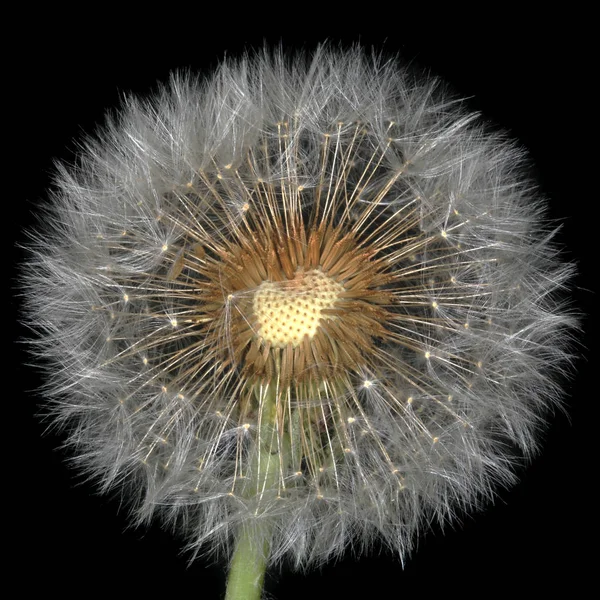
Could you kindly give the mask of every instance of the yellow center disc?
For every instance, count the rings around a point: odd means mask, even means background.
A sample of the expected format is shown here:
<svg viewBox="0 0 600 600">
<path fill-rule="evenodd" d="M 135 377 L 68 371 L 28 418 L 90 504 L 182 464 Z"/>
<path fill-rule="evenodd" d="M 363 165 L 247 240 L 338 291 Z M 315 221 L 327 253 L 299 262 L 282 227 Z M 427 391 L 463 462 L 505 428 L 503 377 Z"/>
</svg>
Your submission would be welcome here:
<svg viewBox="0 0 600 600">
<path fill-rule="evenodd" d="M 253 311 L 259 325 L 258 335 L 275 347 L 285 348 L 290 342 L 295 347 L 301 343 L 306 334 L 310 340 L 315 334 L 324 310 L 332 308 L 343 290 L 343 286 L 326 275 L 320 269 L 305 272 L 299 271 L 292 280 L 277 282 L 264 281 L 256 290 L 253 301 Z"/>
</svg>

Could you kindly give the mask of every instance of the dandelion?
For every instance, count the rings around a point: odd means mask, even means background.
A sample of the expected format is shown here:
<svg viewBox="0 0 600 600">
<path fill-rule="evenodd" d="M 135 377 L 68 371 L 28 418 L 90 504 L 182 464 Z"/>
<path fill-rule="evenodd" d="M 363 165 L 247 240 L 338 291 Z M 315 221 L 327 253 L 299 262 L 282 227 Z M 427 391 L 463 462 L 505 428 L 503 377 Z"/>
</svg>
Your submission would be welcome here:
<svg viewBox="0 0 600 600">
<path fill-rule="evenodd" d="M 561 396 L 555 375 L 565 369 L 572 318 L 557 296 L 573 270 L 559 260 L 543 216 L 543 204 L 524 172 L 525 154 L 502 133 L 490 131 L 434 78 L 422 78 L 356 48 L 346 52 L 320 47 L 311 59 L 269 53 L 226 62 L 206 81 L 179 74 L 148 102 L 132 99 L 95 139 L 88 139 L 77 166 L 60 167 L 52 207 L 34 240 L 26 275 L 29 323 L 40 333 L 33 347 L 49 371 L 46 388 L 55 422 L 66 427 L 79 464 L 107 490 L 126 489 L 137 523 L 158 517 L 184 532 L 193 551 L 230 557 L 229 598 L 259 598 L 266 566 L 287 559 L 300 569 L 340 555 L 350 544 L 360 550 L 382 541 L 406 559 L 420 530 L 434 520 L 444 522 L 490 498 L 497 486 L 512 483 L 517 458 L 531 456 L 546 409 Z"/>
</svg>

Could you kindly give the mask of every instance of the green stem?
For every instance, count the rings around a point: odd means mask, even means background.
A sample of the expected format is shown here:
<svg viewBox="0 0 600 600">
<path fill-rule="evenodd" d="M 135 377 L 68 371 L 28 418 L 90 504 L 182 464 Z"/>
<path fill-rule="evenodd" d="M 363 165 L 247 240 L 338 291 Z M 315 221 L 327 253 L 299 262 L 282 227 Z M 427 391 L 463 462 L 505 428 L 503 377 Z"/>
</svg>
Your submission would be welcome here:
<svg viewBox="0 0 600 600">
<path fill-rule="evenodd" d="M 231 562 L 227 585 L 227 591 L 225 600 L 260 600 L 262 592 L 267 562 L 268 550 L 268 543 L 264 541 L 263 548 L 257 548 L 254 529 L 243 527 Z"/>
<path fill-rule="evenodd" d="M 270 548 L 268 526 L 263 522 L 243 525 L 236 541 L 236 547 L 230 565 L 225 600 L 260 600 L 262 592 Z M 256 443 L 256 451 L 252 460 L 253 480 L 249 481 L 245 496 L 249 497 L 271 491 L 278 483 L 280 459 L 277 450 L 275 425 L 276 413 L 276 399 L 275 386 L 255 391 L 259 404 L 259 411 L 261 415 L 258 439 Z"/>
</svg>

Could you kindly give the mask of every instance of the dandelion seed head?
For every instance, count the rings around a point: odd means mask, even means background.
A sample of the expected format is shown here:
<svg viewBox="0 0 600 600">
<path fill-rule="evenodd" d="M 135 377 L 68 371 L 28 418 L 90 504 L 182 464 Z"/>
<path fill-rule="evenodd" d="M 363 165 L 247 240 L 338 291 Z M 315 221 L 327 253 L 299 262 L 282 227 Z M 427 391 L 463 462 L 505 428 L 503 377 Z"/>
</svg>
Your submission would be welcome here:
<svg viewBox="0 0 600 600">
<path fill-rule="evenodd" d="M 554 375 L 568 365 L 568 336 L 575 323 L 558 297 L 573 271 L 559 260 L 543 218 L 543 205 L 524 174 L 524 153 L 503 134 L 490 132 L 456 100 L 445 95 L 437 79 L 420 79 L 394 64 L 355 50 L 340 52 L 321 47 L 312 58 L 289 61 L 277 54 L 226 62 L 204 83 L 179 74 L 150 101 L 129 100 L 118 121 L 109 121 L 98 139 L 90 139 L 77 170 L 61 168 L 52 219 L 37 236 L 25 279 L 30 323 L 40 331 L 34 349 L 50 366 L 47 390 L 56 421 L 65 425 L 80 464 L 107 489 L 126 487 L 140 523 L 156 516 L 181 529 L 195 552 L 228 552 L 234 530 L 243 524 L 268 522 L 272 562 L 289 558 L 298 566 L 321 563 L 350 546 L 367 548 L 378 539 L 406 557 L 418 532 L 433 520 L 445 521 L 491 497 L 496 486 L 511 483 L 517 456 L 532 454 L 544 413 L 561 395 Z M 260 469 L 270 474 L 258 486 Z"/>
</svg>

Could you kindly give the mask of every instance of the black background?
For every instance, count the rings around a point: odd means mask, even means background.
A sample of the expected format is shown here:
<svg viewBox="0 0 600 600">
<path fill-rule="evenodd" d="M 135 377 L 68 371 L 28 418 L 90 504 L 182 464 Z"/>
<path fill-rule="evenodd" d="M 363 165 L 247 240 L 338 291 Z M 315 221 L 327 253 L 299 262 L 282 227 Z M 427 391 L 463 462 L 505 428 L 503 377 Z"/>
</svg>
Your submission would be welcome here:
<svg viewBox="0 0 600 600">
<path fill-rule="evenodd" d="M 207 72 L 224 56 L 282 41 L 284 48 L 312 48 L 319 41 L 361 42 L 415 62 L 447 80 L 460 95 L 472 97 L 471 105 L 517 137 L 530 151 L 543 192 L 549 197 L 550 216 L 564 223 L 558 239 L 580 266 L 572 301 L 586 316 L 576 376 L 566 384 L 565 411 L 552 416 L 541 455 L 521 474 L 520 483 L 510 490 L 500 490 L 497 501 L 483 512 L 465 517 L 462 525 L 426 534 L 404 569 L 393 555 L 384 551 L 356 559 L 351 556 L 302 575 L 286 570 L 268 575 L 267 590 L 277 600 L 293 598 L 405 598 L 416 593 L 426 598 L 446 593 L 480 597 L 504 589 L 519 593 L 524 585 L 539 591 L 567 585 L 573 597 L 591 576 L 588 563 L 597 535 L 589 507 L 597 503 L 593 489 L 597 476 L 587 442 L 596 440 L 586 429 L 598 399 L 598 385 L 592 386 L 591 334 L 597 261 L 598 168 L 593 161 L 598 153 L 591 141 L 597 133 L 598 108 L 589 81 L 593 73 L 585 29 L 586 15 L 525 22 L 520 14 L 497 13 L 457 27 L 427 14 L 414 18 L 401 12 L 379 15 L 387 30 L 371 24 L 352 33 L 335 17 L 329 23 L 314 15 L 275 15 L 255 30 L 229 6 L 219 6 L 219 16 L 197 15 L 165 7 L 148 22 L 136 19 L 124 26 L 114 15 L 107 26 L 96 16 L 36 14 L 34 29 L 25 18 L 17 27 L 3 76 L 8 107 L 5 117 L 5 188 L 3 223 L 11 273 L 9 284 L 10 323 L 18 340 L 28 335 L 19 322 L 15 275 L 25 253 L 17 246 L 51 183 L 54 160 L 72 160 L 76 140 L 102 123 L 106 109 L 116 109 L 125 93 L 147 94 L 175 68 Z M 154 525 L 146 529 L 128 530 L 128 519 L 115 500 L 101 497 L 66 464 L 57 434 L 44 434 L 45 425 L 34 416 L 42 400 L 34 390 L 40 383 L 20 343 L 8 348 L 4 403 L 5 457 L 5 528 L 10 534 L 12 573 L 23 593 L 42 589 L 69 597 L 102 594 L 219 598 L 225 583 L 222 567 L 200 559 L 189 566 L 181 541 Z"/>
</svg>

